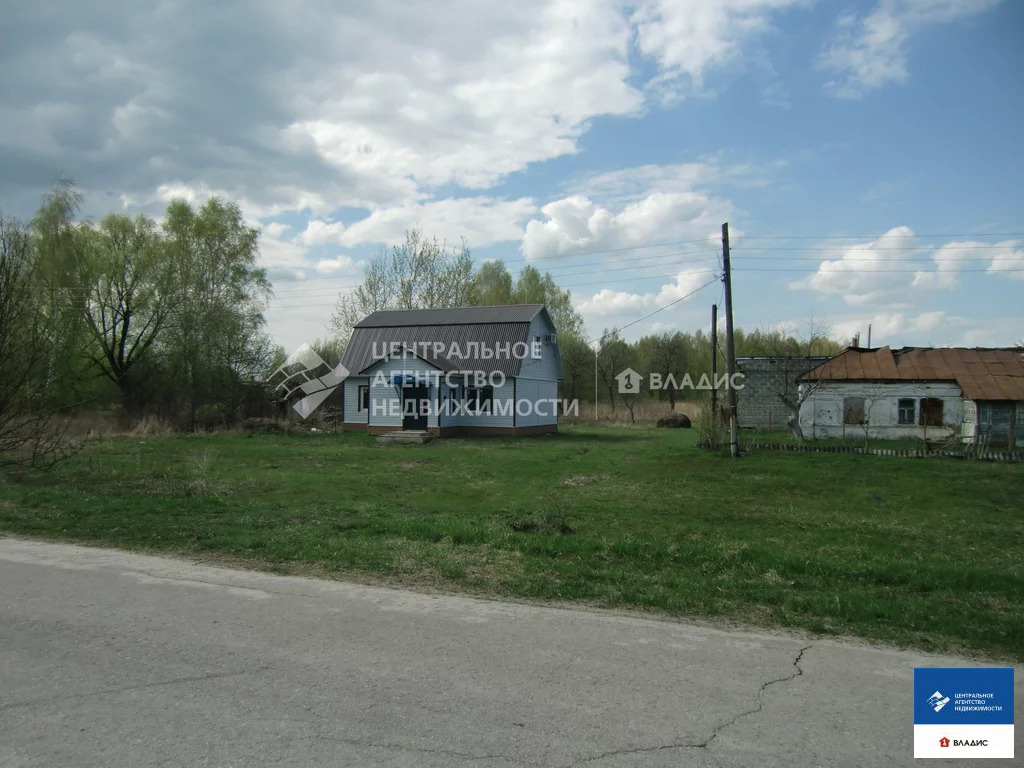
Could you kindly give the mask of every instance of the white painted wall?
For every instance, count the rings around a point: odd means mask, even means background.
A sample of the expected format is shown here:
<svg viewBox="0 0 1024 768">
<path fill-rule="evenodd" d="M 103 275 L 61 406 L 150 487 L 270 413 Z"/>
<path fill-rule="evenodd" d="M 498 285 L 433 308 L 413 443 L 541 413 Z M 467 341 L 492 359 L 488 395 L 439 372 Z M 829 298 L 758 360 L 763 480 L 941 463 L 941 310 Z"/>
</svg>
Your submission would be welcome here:
<svg viewBox="0 0 1024 768">
<path fill-rule="evenodd" d="M 960 435 L 963 429 L 965 408 L 962 392 L 954 382 L 906 382 L 884 383 L 862 382 L 824 382 L 815 389 L 802 404 L 800 412 L 800 424 L 807 437 L 822 438 L 862 438 L 865 434 L 863 425 L 843 425 L 844 397 L 862 397 L 868 425 L 868 437 L 884 439 L 921 438 L 925 436 L 925 428 L 917 424 L 917 415 L 921 398 L 941 398 L 943 402 L 943 415 L 944 427 L 927 427 L 928 439 Z M 907 425 L 898 424 L 898 399 L 913 398 L 916 402 L 914 423 Z"/>
</svg>

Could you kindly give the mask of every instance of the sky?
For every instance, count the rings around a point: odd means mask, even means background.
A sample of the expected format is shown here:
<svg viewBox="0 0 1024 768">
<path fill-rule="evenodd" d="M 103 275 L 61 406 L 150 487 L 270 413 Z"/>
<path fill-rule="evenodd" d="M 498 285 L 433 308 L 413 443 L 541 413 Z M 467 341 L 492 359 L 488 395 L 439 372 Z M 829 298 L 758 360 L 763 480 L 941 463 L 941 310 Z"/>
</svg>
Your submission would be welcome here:
<svg viewBox="0 0 1024 768">
<path fill-rule="evenodd" d="M 337 3 L 316 0 L 210 3 L 146 0 L 58 2 L 10 6 L 0 30 L 0 203 L 6 215 L 29 217 L 54 179 L 72 178 L 85 196 L 82 216 L 97 219 L 108 211 L 145 212 L 158 219 L 175 196 L 200 204 L 212 194 L 235 200 L 261 235 L 261 262 L 275 285 L 267 328 L 286 349 L 325 336 L 336 298 L 359 282 L 366 261 L 413 227 L 454 245 L 466 240 L 476 261 L 502 258 L 513 273 L 532 263 L 570 291 L 591 337 L 670 307 L 624 330 L 627 338 L 673 329 L 692 331 L 710 324 L 710 304 L 722 303 L 720 225 L 730 223 L 736 326 L 806 330 L 826 325 L 839 340 L 872 330 L 872 344 L 1006 346 L 1023 339 L 1024 229 L 1022 124 L 1024 120 L 1024 3 L 1007 0 L 884 0 L 846 3 L 809 0 L 542 0 Z"/>
</svg>

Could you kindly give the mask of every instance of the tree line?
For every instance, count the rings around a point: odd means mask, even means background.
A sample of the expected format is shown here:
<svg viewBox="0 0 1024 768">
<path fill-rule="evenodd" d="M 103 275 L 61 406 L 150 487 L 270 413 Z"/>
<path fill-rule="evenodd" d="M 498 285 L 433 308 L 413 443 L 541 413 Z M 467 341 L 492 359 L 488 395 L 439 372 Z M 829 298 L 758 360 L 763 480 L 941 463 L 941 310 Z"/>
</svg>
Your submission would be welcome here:
<svg viewBox="0 0 1024 768">
<path fill-rule="evenodd" d="M 159 226 L 150 217 L 110 213 L 96 223 L 77 219 L 82 198 L 70 183 L 59 183 L 44 198 L 36 215 L 28 223 L 0 215 L 0 454 L 46 452 L 61 417 L 76 408 L 104 406 L 114 401 L 131 417 L 153 414 L 186 430 L 232 422 L 244 410 L 248 399 L 262 397 L 258 387 L 274 357 L 274 346 L 264 328 L 264 312 L 271 295 L 271 284 L 258 264 L 258 231 L 246 225 L 237 204 L 213 198 L 197 208 L 182 200 L 171 201 Z"/>
<path fill-rule="evenodd" d="M 264 315 L 272 296 L 272 285 L 259 263 L 259 230 L 246 225 L 238 204 L 212 197 L 198 208 L 183 200 L 170 201 L 160 224 L 148 216 L 111 213 L 96 222 L 79 220 L 82 198 L 70 182 L 60 182 L 43 199 L 35 216 L 26 223 L 0 214 L 0 455 L 44 456 L 60 452 L 60 420 L 77 409 L 116 407 L 131 419 L 153 415 L 185 431 L 231 424 L 246 414 L 274 413 L 275 395 L 265 382 L 286 356 L 266 332 Z M 700 375 L 711 371 L 711 343 L 707 332 L 665 332 L 626 342 L 615 329 L 606 329 L 599 340 L 588 339 L 570 292 L 559 287 L 552 276 L 528 264 L 514 276 L 500 259 L 476 265 L 466 243 L 453 247 L 412 229 L 401 243 L 380 251 L 367 262 L 360 285 L 341 295 L 328 325 L 329 336 L 313 345 L 330 366 L 338 363 L 354 325 L 375 310 L 525 303 L 545 303 L 557 327 L 564 372 L 562 397 L 618 403 L 615 376 L 628 366 L 644 373 Z M 737 355 L 834 354 L 840 347 L 820 332 L 801 340 L 783 332 L 736 332 Z M 675 408 L 676 391 L 644 393 Z"/>
</svg>

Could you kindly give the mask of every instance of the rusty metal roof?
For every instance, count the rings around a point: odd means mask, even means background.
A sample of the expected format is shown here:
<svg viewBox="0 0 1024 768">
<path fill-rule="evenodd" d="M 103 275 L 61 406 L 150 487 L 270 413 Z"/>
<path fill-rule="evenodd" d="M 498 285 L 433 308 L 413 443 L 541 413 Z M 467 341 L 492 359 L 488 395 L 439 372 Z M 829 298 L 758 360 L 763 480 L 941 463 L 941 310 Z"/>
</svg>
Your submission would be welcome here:
<svg viewBox="0 0 1024 768">
<path fill-rule="evenodd" d="M 893 350 L 887 346 L 873 349 L 852 347 L 800 377 L 800 380 L 953 381 L 958 384 L 967 398 L 973 400 L 1005 400 L 1024 401 L 1024 351 L 1012 348 L 918 348 L 910 347 Z"/>
</svg>

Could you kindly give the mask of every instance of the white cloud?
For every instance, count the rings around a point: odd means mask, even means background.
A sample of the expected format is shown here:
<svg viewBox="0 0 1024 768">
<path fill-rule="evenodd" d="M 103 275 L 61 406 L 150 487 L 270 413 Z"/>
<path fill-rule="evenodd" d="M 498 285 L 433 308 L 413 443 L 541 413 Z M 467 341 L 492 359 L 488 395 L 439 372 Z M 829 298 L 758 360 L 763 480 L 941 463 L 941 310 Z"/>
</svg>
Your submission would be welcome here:
<svg viewBox="0 0 1024 768">
<path fill-rule="evenodd" d="M 284 233 L 290 229 L 290 226 L 277 222 L 270 222 L 262 227 L 263 231 L 264 232 L 271 237 L 276 238 L 280 238 Z"/>
<path fill-rule="evenodd" d="M 406 231 L 418 227 L 430 236 L 435 236 L 452 244 L 458 244 L 463 237 L 471 248 L 482 248 L 498 242 L 519 240 L 523 234 L 522 222 L 537 210 L 532 199 L 503 200 L 485 197 L 466 198 L 448 198 L 434 201 L 378 209 L 365 218 L 347 226 L 340 222 L 309 221 L 306 230 L 297 237 L 299 241 L 308 245 L 331 243 L 349 247 L 367 243 L 394 243 L 402 240 Z"/>
<path fill-rule="evenodd" d="M 874 241 L 847 247 L 839 259 L 821 261 L 815 273 L 790 284 L 791 289 L 810 289 L 826 294 L 841 294 L 848 305 L 861 305 L 879 302 L 896 295 L 905 288 L 908 280 L 901 283 L 900 276 L 891 272 L 903 270 L 909 271 L 912 266 L 907 260 L 920 252 L 916 237 L 908 226 L 894 227 Z"/>
<path fill-rule="evenodd" d="M 289 79 L 296 85 L 296 119 L 286 129 L 286 139 L 292 146 L 309 146 L 330 165 L 360 176 L 414 182 L 405 192 L 379 204 L 408 203 L 424 190 L 447 184 L 484 189 L 532 163 L 576 152 L 576 139 L 586 131 L 588 120 L 599 115 L 627 115 L 642 106 L 642 94 L 627 82 L 630 27 L 616 3 L 596 0 L 543 3 L 527 0 L 502 6 L 453 2 L 390 9 L 404 18 L 397 23 L 379 10 L 330 14 L 313 46 L 332 50 L 324 66 L 296 67 Z"/>
<path fill-rule="evenodd" d="M 890 82 L 901 83 L 908 79 L 907 41 L 924 26 L 954 22 L 985 11 L 999 4 L 1002 0 L 881 0 L 871 12 L 862 16 L 850 13 L 839 16 L 835 40 L 825 48 L 820 57 L 819 65 L 838 74 L 826 87 L 833 95 L 843 98 L 857 98 Z"/>
<path fill-rule="evenodd" d="M 586 320 L 624 315 L 654 309 L 686 297 L 703 284 L 709 281 L 713 275 L 712 269 L 689 270 L 679 273 L 672 282 L 661 286 L 657 291 L 642 293 L 634 293 L 606 288 L 595 293 L 588 299 L 576 303 L 576 307 Z"/>
<path fill-rule="evenodd" d="M 873 347 L 889 346 L 896 348 L 907 346 L 1011 346 L 1020 339 L 1020 327 L 1019 318 L 998 317 L 988 318 L 973 318 L 952 314 L 943 310 L 928 310 L 916 312 L 881 312 L 855 317 L 846 317 L 833 323 L 834 337 L 848 342 L 855 334 L 861 333 L 861 344 L 866 345 L 869 323 L 871 327 L 871 343 Z"/>
<path fill-rule="evenodd" d="M 644 99 L 629 62 L 632 27 L 618 0 L 531 0 L 502 4 L 448 0 L 414 5 L 395 1 L 341 5 L 323 0 L 299 0 L 286 6 L 266 0 L 251 3 L 243 20 L 212 6 L 188 7 L 149 0 L 126 9 L 83 11 L 72 3 L 55 11 L 29 9 L 7 21 L 10 43 L 0 53 L 4 73 L 21 72 L 23 76 L 0 75 L 5 97 L 0 115 L 13 129 L 0 137 L 0 152 L 24 158 L 16 173 L 0 176 L 0 192 L 18 189 L 30 211 L 42 186 L 60 170 L 74 176 L 85 191 L 119 189 L 130 199 L 158 203 L 172 192 L 219 190 L 266 216 L 308 209 L 323 218 L 342 208 L 391 208 L 427 201 L 444 185 L 484 189 L 535 163 L 577 152 L 577 143 L 595 116 L 640 114 Z"/>
<path fill-rule="evenodd" d="M 1000 242 L 987 252 L 991 255 L 991 263 L 986 271 L 991 274 L 1001 274 L 1019 280 L 1024 280 L 1024 251 L 1020 240 Z"/>
<path fill-rule="evenodd" d="M 585 195 L 577 194 L 546 204 L 541 210 L 546 220 L 533 219 L 527 224 L 521 250 L 529 261 L 575 252 L 637 247 L 654 244 L 707 238 L 710 246 L 717 240 L 722 220 L 727 220 L 733 208 L 730 203 L 704 192 L 676 185 L 677 191 L 653 191 L 645 195 L 637 195 L 633 202 L 600 204 Z"/>
<path fill-rule="evenodd" d="M 678 97 L 680 88 L 702 88 L 706 71 L 725 66 L 739 57 L 742 45 L 772 29 L 772 16 L 789 7 L 806 4 L 805 0 L 692 0 L 686 3 L 675 0 L 645 0 L 636 7 L 632 19 L 636 27 L 637 45 L 641 53 L 657 61 L 662 71 L 651 85 L 657 90 L 665 87 L 664 95 L 670 98 Z"/>
<path fill-rule="evenodd" d="M 1024 280 L 1024 272 L 1012 271 L 1024 269 L 1024 251 L 1019 240 L 992 243 L 976 241 L 954 241 L 937 247 L 921 246 L 910 227 L 900 226 L 890 230 L 875 241 L 848 247 L 838 259 L 821 261 L 817 270 L 807 277 L 790 283 L 790 289 L 814 290 L 827 295 L 841 295 L 846 303 L 852 306 L 862 306 L 883 303 L 892 308 L 899 308 L 910 290 L 917 296 L 922 292 L 956 287 L 962 270 L 976 271 L 987 261 L 989 274 L 1003 272 L 1012 277 Z M 934 269 L 914 269 L 918 258 L 928 256 Z"/>
<path fill-rule="evenodd" d="M 317 262 L 316 269 L 319 273 L 336 274 L 355 274 L 362 264 L 354 260 L 348 256 L 342 255 L 332 259 L 322 259 Z"/>
</svg>

